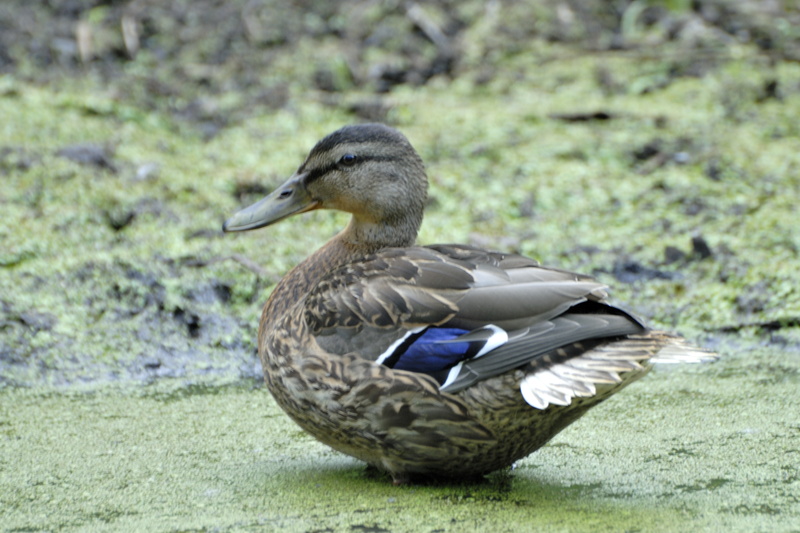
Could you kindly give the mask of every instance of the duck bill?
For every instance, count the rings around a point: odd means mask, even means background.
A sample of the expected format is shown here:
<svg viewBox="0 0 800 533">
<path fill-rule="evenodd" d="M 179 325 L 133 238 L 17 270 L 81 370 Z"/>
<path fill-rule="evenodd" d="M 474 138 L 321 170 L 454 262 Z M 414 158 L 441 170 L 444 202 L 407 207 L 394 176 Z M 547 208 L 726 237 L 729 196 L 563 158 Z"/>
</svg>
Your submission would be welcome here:
<svg viewBox="0 0 800 533">
<path fill-rule="evenodd" d="M 282 185 L 260 201 L 236 213 L 223 224 L 223 231 L 228 232 L 245 231 L 260 228 L 280 221 L 293 215 L 319 208 L 319 202 L 313 199 L 304 186 L 305 173 L 294 175 Z"/>
</svg>

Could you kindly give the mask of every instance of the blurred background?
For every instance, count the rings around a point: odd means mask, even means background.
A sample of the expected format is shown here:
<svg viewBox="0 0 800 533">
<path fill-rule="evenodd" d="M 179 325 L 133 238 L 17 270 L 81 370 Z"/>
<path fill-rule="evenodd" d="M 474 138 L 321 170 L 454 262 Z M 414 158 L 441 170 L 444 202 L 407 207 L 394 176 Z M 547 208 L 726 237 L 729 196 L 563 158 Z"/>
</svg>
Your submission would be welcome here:
<svg viewBox="0 0 800 533">
<path fill-rule="evenodd" d="M 73 0 L 33 2 L 10 0 L 0 5 L 0 200 L 4 214 L 0 221 L 0 382 L 7 385 L 175 378 L 234 380 L 259 376 L 254 341 L 259 307 L 282 274 L 345 223 L 341 215 L 317 213 L 262 232 L 222 237 L 220 223 L 240 206 L 253 201 L 291 174 L 317 139 L 349 122 L 382 121 L 404 130 L 427 163 L 433 184 L 422 242 L 464 242 L 530 254 L 545 263 L 591 273 L 616 286 L 615 297 L 660 326 L 676 328 L 714 347 L 723 334 L 745 331 L 797 346 L 798 325 L 796 200 L 798 196 L 800 11 L 794 3 L 777 1 L 552 1 L 534 2 L 278 1 L 106 2 Z"/>
</svg>

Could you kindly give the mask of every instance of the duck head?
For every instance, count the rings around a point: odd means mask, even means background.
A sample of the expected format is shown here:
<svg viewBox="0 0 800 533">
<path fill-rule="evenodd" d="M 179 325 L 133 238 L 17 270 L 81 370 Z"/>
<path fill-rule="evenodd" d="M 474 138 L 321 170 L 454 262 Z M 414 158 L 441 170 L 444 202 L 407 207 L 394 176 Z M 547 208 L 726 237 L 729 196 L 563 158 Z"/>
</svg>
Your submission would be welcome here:
<svg viewBox="0 0 800 533">
<path fill-rule="evenodd" d="M 252 230 L 273 224 L 293 215 L 317 209 L 333 209 L 351 213 L 354 217 L 343 235 L 352 243 L 388 246 L 405 246 L 413 244 L 420 225 L 427 194 L 427 177 L 420 157 L 403 134 L 383 124 L 363 124 L 344 127 L 327 136 L 316 144 L 303 163 L 288 180 L 260 201 L 236 213 L 224 223 L 223 230 L 227 232 Z"/>
</svg>

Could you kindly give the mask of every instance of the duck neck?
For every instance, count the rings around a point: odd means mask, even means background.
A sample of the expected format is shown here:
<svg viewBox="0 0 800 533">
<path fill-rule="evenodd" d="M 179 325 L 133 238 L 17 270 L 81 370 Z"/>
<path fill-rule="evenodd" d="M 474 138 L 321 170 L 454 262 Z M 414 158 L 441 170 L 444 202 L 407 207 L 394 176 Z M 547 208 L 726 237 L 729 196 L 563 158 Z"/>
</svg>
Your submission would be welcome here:
<svg viewBox="0 0 800 533">
<path fill-rule="evenodd" d="M 338 268 L 389 247 L 404 247 L 413 245 L 422 219 L 421 213 L 419 216 L 408 216 L 406 220 L 396 221 L 390 224 L 370 221 L 354 216 L 346 228 L 334 237 L 323 246 L 287 273 L 274 289 L 264 308 L 262 320 L 271 321 L 276 320 L 298 301 L 304 298 L 322 277 Z"/>
<path fill-rule="evenodd" d="M 358 257 L 374 253 L 384 248 L 413 246 L 422 220 L 421 214 L 417 216 L 410 214 L 399 220 L 385 221 L 374 221 L 370 219 L 357 216 L 353 216 L 348 225 L 335 239 L 340 239 L 340 245 L 353 251 L 356 256 L 348 258 L 347 262 L 357 259 Z"/>
</svg>

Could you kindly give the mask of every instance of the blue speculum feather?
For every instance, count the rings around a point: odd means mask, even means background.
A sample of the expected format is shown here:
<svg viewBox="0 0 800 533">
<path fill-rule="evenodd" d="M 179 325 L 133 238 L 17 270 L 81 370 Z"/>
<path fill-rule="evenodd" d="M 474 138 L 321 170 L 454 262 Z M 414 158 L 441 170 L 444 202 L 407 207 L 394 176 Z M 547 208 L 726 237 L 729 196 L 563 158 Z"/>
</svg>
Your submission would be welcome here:
<svg viewBox="0 0 800 533">
<path fill-rule="evenodd" d="M 475 356 L 485 344 L 485 340 L 468 342 L 451 342 L 455 339 L 467 333 L 467 330 L 452 328 L 440 328 L 430 327 L 419 333 L 410 335 L 387 359 L 383 364 L 401 370 L 405 370 L 430 374 L 434 374 L 450 368 L 459 362 Z"/>
</svg>

